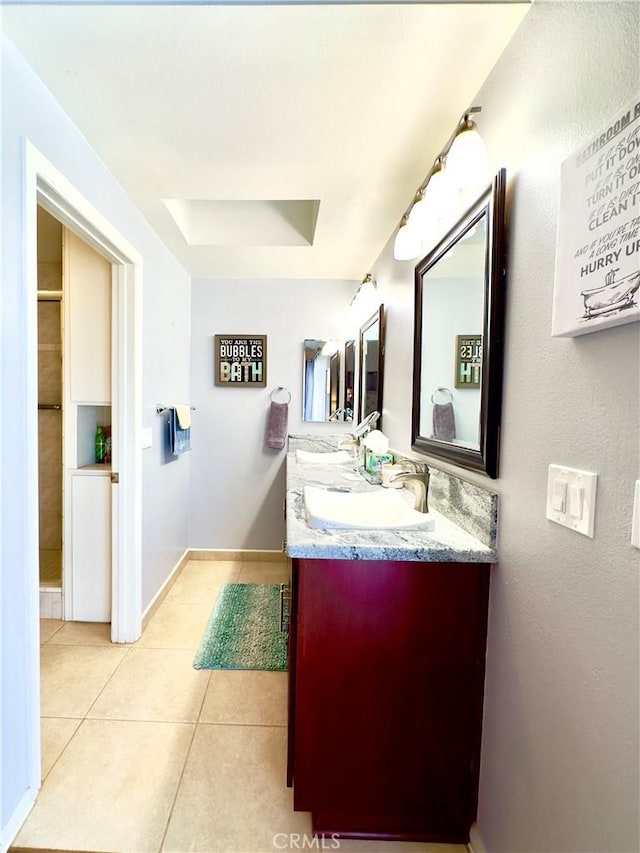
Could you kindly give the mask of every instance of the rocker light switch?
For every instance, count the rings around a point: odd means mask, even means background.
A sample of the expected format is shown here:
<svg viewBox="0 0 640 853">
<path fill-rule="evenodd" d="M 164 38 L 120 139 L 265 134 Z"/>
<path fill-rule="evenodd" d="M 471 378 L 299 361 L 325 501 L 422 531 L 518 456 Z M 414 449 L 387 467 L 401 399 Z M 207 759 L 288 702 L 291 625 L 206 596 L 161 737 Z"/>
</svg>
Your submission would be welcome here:
<svg viewBox="0 0 640 853">
<path fill-rule="evenodd" d="M 556 523 L 565 526 L 591 538 L 594 536 L 595 502 L 597 474 L 555 465 L 549 465 L 547 492 L 547 518 Z"/>
<path fill-rule="evenodd" d="M 552 509 L 560 513 L 565 513 L 567 489 L 567 483 L 562 480 L 555 480 L 553 484 Z"/>
<path fill-rule="evenodd" d="M 583 489 L 577 486 L 571 485 L 568 491 L 569 498 L 568 509 L 569 516 L 574 519 L 579 520 L 582 518 L 583 504 Z"/>
</svg>

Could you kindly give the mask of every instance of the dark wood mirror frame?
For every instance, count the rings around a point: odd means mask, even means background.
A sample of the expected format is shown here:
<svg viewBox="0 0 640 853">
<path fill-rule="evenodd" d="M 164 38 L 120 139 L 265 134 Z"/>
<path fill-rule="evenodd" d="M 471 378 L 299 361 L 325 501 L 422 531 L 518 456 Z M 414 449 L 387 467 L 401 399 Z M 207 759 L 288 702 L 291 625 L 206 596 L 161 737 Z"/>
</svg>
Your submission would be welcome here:
<svg viewBox="0 0 640 853">
<path fill-rule="evenodd" d="M 384 306 L 380 305 L 374 314 L 360 327 L 359 336 L 359 384 L 358 391 L 359 407 L 357 421 L 361 421 L 373 411 L 378 411 L 381 415 L 376 424 L 376 429 L 381 429 L 383 397 L 384 363 L 385 339 Z M 366 391 L 366 373 L 364 359 L 364 350 L 363 341 L 366 333 L 377 321 L 379 330 L 378 341 L 377 378 L 377 394 L 375 408 L 365 407 Z"/>
<path fill-rule="evenodd" d="M 498 476 L 498 464 L 502 392 L 505 271 L 505 195 L 506 171 L 502 168 L 496 175 L 491 185 L 431 252 L 415 268 L 414 366 L 413 379 L 412 449 L 467 469 L 481 471 L 493 479 Z M 420 434 L 421 412 L 423 281 L 425 276 L 484 215 L 487 223 L 487 234 L 484 269 L 484 299 L 482 341 L 482 361 L 479 436 L 479 449 L 473 449 Z"/>
</svg>

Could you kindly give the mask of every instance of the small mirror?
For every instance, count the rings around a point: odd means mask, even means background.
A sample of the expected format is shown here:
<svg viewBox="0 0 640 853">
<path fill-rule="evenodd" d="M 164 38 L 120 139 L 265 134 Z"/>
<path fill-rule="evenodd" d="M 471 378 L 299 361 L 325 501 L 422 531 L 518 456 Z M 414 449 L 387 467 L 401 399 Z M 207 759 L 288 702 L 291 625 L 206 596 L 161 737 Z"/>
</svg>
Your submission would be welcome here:
<svg viewBox="0 0 640 853">
<path fill-rule="evenodd" d="M 505 170 L 500 170 L 493 183 L 436 247 L 416 266 L 415 283 L 414 383 L 413 394 L 412 449 L 443 459 L 466 468 L 484 471 L 492 479 L 497 476 L 502 377 L 504 262 L 503 258 Z"/>
<path fill-rule="evenodd" d="M 344 341 L 317 339 L 305 339 L 303 351 L 303 420 L 314 422 L 353 422 L 353 411 L 355 362 L 354 341 Z"/>
<path fill-rule="evenodd" d="M 352 422 L 355 418 L 355 340 L 349 340 L 345 342 L 344 351 L 345 389 L 344 412 L 343 420 L 346 422 Z"/>
<path fill-rule="evenodd" d="M 383 382 L 384 362 L 384 308 L 381 304 L 375 314 L 360 327 L 359 342 L 359 353 L 360 375 L 359 392 L 360 402 L 359 417 L 361 421 L 374 412 L 382 413 Z M 381 416 L 376 428 L 381 429 Z"/>
</svg>

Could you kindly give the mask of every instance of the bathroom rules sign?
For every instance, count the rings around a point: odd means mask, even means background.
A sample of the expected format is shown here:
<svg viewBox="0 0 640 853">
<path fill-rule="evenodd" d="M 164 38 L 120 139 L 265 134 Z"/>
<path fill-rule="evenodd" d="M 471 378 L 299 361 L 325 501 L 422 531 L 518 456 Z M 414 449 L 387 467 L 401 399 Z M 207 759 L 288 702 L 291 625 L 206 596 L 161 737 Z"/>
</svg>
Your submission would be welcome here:
<svg viewBox="0 0 640 853">
<path fill-rule="evenodd" d="M 236 387 L 244 386 L 261 387 L 266 387 L 267 353 L 267 335 L 215 335 L 215 384 L 219 386 Z"/>
<path fill-rule="evenodd" d="M 639 295 L 640 285 L 640 95 L 610 119 L 605 127 L 562 164 L 560 182 L 560 201 L 556 258 L 552 331 L 553 336 L 574 336 L 640 319 Z"/>
</svg>

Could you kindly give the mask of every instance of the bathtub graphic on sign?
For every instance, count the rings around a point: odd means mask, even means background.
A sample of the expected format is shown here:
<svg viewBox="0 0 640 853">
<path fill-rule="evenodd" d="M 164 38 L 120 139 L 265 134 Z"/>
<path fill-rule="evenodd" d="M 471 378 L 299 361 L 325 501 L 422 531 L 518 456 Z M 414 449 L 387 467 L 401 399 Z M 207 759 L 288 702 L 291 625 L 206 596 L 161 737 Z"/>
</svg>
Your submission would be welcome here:
<svg viewBox="0 0 640 853">
<path fill-rule="evenodd" d="M 553 307 L 552 336 L 574 336 L 640 319 L 639 297 L 640 283 L 640 95 L 610 121 L 603 131 L 595 136 L 562 164 Z"/>
</svg>

